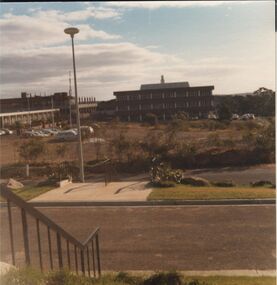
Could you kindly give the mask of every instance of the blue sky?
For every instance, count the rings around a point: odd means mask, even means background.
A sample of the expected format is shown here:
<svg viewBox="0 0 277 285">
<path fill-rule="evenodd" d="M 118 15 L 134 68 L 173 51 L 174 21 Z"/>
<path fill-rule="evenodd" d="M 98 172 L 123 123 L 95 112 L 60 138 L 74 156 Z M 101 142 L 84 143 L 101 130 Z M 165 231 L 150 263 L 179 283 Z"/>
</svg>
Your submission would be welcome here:
<svg viewBox="0 0 277 285">
<path fill-rule="evenodd" d="M 113 91 L 136 89 L 143 83 L 154 83 L 159 81 L 161 73 L 165 78 L 166 82 L 189 81 L 190 85 L 215 85 L 215 94 L 237 93 L 253 91 L 262 86 L 275 90 L 275 62 L 274 1 L 210 1 L 182 2 L 166 1 L 164 2 L 101 2 L 23 3 L 1 3 L 0 18 L 0 36 L 1 42 L 0 63 L 2 67 L 0 71 L 1 89 L 1 97 L 18 97 L 21 91 L 46 94 L 68 90 L 68 73 L 72 68 L 70 40 L 63 32 L 64 28 L 73 25 L 80 28 L 80 33 L 75 37 L 79 96 L 92 96 L 100 100 L 113 99 Z"/>
</svg>

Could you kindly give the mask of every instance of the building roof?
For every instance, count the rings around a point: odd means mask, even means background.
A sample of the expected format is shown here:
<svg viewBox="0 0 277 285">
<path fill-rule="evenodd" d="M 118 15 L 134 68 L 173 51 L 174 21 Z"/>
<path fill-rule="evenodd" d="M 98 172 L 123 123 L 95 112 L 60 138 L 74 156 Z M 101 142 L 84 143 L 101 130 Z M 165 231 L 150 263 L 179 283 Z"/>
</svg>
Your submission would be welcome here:
<svg viewBox="0 0 277 285">
<path fill-rule="evenodd" d="M 163 89 L 180 88 L 187 88 L 189 87 L 189 83 L 187 82 L 170 82 L 172 83 L 167 83 L 149 84 L 142 84 L 140 88 L 140 90 L 146 90 Z"/>
<path fill-rule="evenodd" d="M 42 110 L 38 110 L 22 111 L 6 113 L 0 113 L 0 117 L 13 116 L 27 115 L 36 114 L 46 113 L 53 112 L 58 112 L 61 110 L 57 109 L 40 109 Z"/>
</svg>

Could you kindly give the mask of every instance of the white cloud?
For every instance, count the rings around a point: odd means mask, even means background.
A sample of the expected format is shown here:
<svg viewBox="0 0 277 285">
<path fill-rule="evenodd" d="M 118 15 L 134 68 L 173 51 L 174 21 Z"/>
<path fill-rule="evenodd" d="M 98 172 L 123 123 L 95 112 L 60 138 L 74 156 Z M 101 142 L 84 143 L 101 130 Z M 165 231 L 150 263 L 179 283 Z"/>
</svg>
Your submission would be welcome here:
<svg viewBox="0 0 277 285">
<path fill-rule="evenodd" d="M 134 44 L 126 42 L 119 43 L 110 43 L 89 45 L 87 44 L 76 45 L 76 58 L 78 85 L 80 96 L 92 96 L 96 97 L 100 100 L 112 98 L 113 91 L 136 89 L 143 83 L 150 83 L 159 82 L 160 75 L 164 74 L 167 82 L 172 81 L 188 81 L 193 85 L 215 85 L 220 88 L 231 78 L 237 77 L 237 74 L 248 74 L 254 66 L 236 63 L 227 58 L 205 58 L 196 60 L 190 60 L 138 46 Z M 72 58 L 70 46 L 61 46 L 59 47 L 46 47 L 38 49 L 21 50 L 21 52 L 14 52 L 12 51 L 8 54 L 0 54 L 0 64 L 1 66 L 0 75 L 2 83 L 2 96 L 17 96 L 21 91 L 36 92 L 55 92 L 68 90 L 68 71 L 72 69 Z"/>
<path fill-rule="evenodd" d="M 256 1 L 128 1 L 124 2 L 118 1 L 116 2 L 107 2 L 106 5 L 110 7 L 127 8 L 134 8 L 153 9 L 157 9 L 166 7 L 167 8 L 177 8 L 198 7 L 212 7 L 221 5 L 242 4 L 248 4 Z"/>
<path fill-rule="evenodd" d="M 9 51 L 10 48 L 17 49 L 26 49 L 36 47 L 40 47 L 64 43 L 64 42 L 68 41 L 68 37 L 64 34 L 63 30 L 70 25 L 70 21 L 66 20 L 66 14 L 62 18 L 57 10 L 49 10 L 47 11 L 40 11 L 35 14 L 30 16 L 24 15 L 16 15 L 9 13 L 5 14 L 1 20 L 0 18 L 1 42 L 1 52 Z M 80 32 L 78 35 L 78 40 L 86 40 L 96 38 L 104 40 L 107 40 L 120 38 L 120 36 L 107 33 L 104 31 L 94 29 L 92 26 L 85 24 L 79 24 Z M 77 14 L 74 15 L 70 14 L 72 18 L 77 17 Z"/>
<path fill-rule="evenodd" d="M 121 14 L 117 10 L 107 7 L 99 7 L 91 6 L 81 10 L 77 10 L 70 12 L 66 12 L 58 10 L 40 10 L 37 15 L 41 18 L 49 17 L 54 18 L 57 20 L 68 21 L 82 21 L 86 20 L 90 18 L 100 19 L 119 18 Z"/>
</svg>

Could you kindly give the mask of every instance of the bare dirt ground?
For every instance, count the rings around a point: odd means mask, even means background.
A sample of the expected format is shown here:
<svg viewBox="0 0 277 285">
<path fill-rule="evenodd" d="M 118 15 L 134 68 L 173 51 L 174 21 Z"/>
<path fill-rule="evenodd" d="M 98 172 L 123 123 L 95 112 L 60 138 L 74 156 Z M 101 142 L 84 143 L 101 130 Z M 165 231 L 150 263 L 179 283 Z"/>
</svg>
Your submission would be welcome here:
<svg viewBox="0 0 277 285">
<path fill-rule="evenodd" d="M 159 133 L 168 132 L 169 130 L 167 126 L 162 124 L 153 127 L 153 126 L 144 125 L 137 123 L 101 123 L 99 131 L 95 132 L 97 137 L 103 138 L 108 141 L 122 133 L 128 138 L 138 141 L 144 139 L 151 133 Z M 69 161 L 77 159 L 78 151 L 76 142 L 67 142 L 63 143 L 53 142 L 53 137 L 49 138 L 35 138 L 44 142 L 46 147 L 46 153 L 40 157 L 40 161 L 51 162 L 55 162 L 67 160 Z M 15 135 L 8 136 L 0 136 L 0 143 L 1 148 L 0 157 L 1 165 L 5 165 L 20 162 L 20 157 L 18 151 L 19 146 L 29 139 L 19 137 Z M 188 142 L 202 141 L 215 132 L 202 129 L 193 128 L 186 131 L 178 132 L 178 139 Z M 84 160 L 87 161 L 96 159 L 97 147 L 94 143 L 83 143 Z M 232 128 L 234 129 L 217 130 L 216 133 L 223 139 L 227 139 L 234 138 L 239 139 L 242 135 L 242 131 Z M 112 155 L 111 148 L 107 146 L 107 143 L 100 146 L 101 157 L 107 153 L 109 157 Z M 58 146 L 65 144 L 66 146 L 66 151 L 63 157 L 57 155 L 56 150 Z"/>
<path fill-rule="evenodd" d="M 275 206 L 265 205 L 249 206 L 196 206 L 162 207 L 92 207 L 38 208 L 45 214 L 82 241 L 97 227 L 101 228 L 100 237 L 101 257 L 103 270 L 168 270 L 172 269 L 183 270 L 232 270 L 236 269 L 269 270 L 274 270 L 276 261 L 275 234 L 276 230 L 275 211 Z M 9 261 L 9 242 L 7 224 L 7 208 L 1 208 L 1 261 Z M 19 213 L 14 209 L 13 214 L 16 243 L 17 260 L 21 263 L 24 259 L 22 237 L 22 230 Z M 35 221 L 30 219 L 29 224 L 31 253 L 31 261 L 34 265 L 39 263 L 36 257 L 37 247 Z M 41 227 L 43 258 L 44 267 L 47 267 L 49 262 L 47 237 L 45 228 Z M 54 249 L 56 240 L 53 233 L 52 238 Z M 58 255 L 54 254 L 55 263 Z M 65 243 L 63 242 L 63 250 L 65 251 Z M 66 256 L 64 251 L 64 260 Z"/>
</svg>

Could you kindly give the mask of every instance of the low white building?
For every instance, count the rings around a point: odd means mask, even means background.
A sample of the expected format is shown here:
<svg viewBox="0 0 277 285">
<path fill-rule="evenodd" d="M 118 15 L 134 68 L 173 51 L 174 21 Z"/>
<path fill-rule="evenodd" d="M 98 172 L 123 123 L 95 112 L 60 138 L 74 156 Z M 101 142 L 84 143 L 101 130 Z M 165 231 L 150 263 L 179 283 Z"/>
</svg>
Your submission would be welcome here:
<svg viewBox="0 0 277 285">
<path fill-rule="evenodd" d="M 29 124 L 33 121 L 38 120 L 45 120 L 52 119 L 53 115 L 61 110 L 57 109 L 45 109 L 43 110 L 38 110 L 26 111 L 18 112 L 4 113 L 0 113 L 0 124 L 2 128 L 4 127 L 13 125 L 14 123 L 18 121 L 22 123 L 23 124 Z"/>
</svg>

